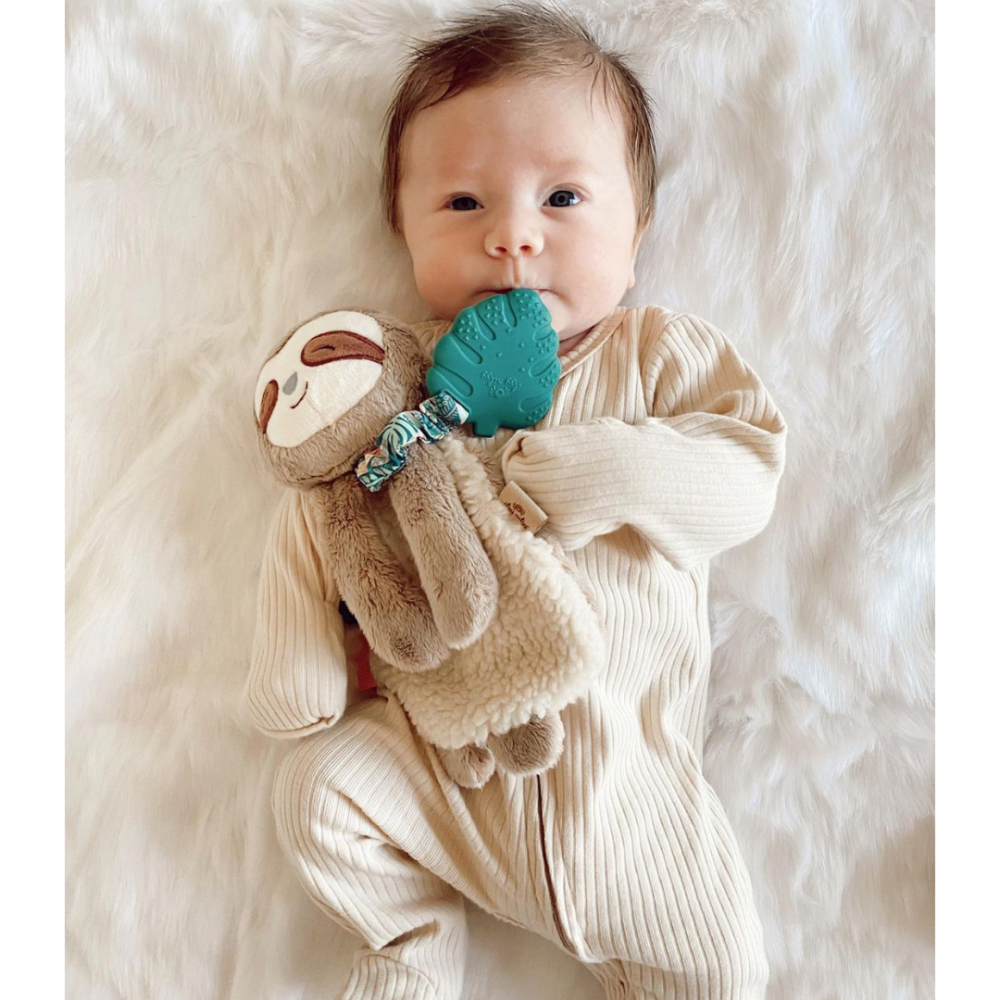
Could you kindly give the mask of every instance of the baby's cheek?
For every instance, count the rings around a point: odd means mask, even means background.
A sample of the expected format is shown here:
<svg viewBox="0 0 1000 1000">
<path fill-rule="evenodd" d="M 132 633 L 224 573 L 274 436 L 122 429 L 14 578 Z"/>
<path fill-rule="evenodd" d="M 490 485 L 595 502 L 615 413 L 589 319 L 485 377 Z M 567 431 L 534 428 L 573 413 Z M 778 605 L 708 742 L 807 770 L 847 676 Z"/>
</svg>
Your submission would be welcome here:
<svg viewBox="0 0 1000 1000">
<path fill-rule="evenodd" d="M 437 310 L 446 308 L 450 300 L 449 291 L 450 283 L 447 270 L 443 264 L 432 259 L 424 257 L 414 260 L 414 277 L 419 293 L 427 305 Z"/>
<path fill-rule="evenodd" d="M 425 302 L 438 311 L 440 315 L 450 319 L 466 306 L 472 304 L 472 296 L 475 289 L 475 276 L 467 273 L 468 268 L 463 266 L 463 255 L 437 252 L 414 260 L 414 277 L 421 295 Z"/>
</svg>

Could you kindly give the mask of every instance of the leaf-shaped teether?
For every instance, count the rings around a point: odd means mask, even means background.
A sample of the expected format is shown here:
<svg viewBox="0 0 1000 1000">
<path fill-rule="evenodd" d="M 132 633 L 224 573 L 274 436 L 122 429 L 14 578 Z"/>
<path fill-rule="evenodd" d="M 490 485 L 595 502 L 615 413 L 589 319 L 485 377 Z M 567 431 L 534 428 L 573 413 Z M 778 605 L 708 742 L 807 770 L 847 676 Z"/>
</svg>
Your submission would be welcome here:
<svg viewBox="0 0 1000 1000">
<path fill-rule="evenodd" d="M 471 411 L 467 421 L 477 436 L 492 436 L 500 426 L 515 429 L 533 426 L 547 413 L 552 403 L 552 391 L 559 377 L 558 338 L 551 325 L 551 317 L 539 294 L 532 289 L 516 289 L 507 293 L 495 295 L 460 312 L 449 331 L 435 346 L 433 365 L 426 376 L 429 394 L 446 391 Z"/>
</svg>

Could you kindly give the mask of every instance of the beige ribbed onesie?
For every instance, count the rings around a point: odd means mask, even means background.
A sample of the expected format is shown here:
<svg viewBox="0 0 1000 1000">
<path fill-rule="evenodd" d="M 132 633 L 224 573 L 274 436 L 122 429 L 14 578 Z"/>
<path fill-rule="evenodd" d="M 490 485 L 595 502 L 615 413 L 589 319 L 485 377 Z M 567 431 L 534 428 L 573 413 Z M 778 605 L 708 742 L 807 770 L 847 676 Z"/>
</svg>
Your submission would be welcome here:
<svg viewBox="0 0 1000 1000">
<path fill-rule="evenodd" d="M 343 997 L 356 1000 L 459 1000 L 467 945 L 463 895 L 502 919 L 542 934 L 588 964 L 610 998 L 710 1000 L 763 997 L 768 970 L 748 875 L 723 809 L 699 769 L 711 648 L 707 604 L 709 558 L 760 533 L 770 517 L 784 461 L 785 423 L 759 380 L 716 328 L 696 317 L 643 306 L 616 309 L 565 357 L 552 408 L 535 429 L 467 439 L 467 445 L 527 491 L 550 517 L 539 535 L 556 537 L 593 593 L 609 642 L 609 663 L 588 696 L 564 711 L 566 746 L 558 765 L 538 778 L 493 777 L 482 790 L 462 790 L 449 780 L 434 751 L 417 737 L 395 698 L 385 691 L 345 706 L 332 677 L 344 675 L 344 633 L 307 496 L 290 492 L 277 515 L 261 578 L 259 623 L 246 699 L 257 725 L 272 735 L 296 736 L 323 729 L 299 743 L 278 768 L 273 804 L 283 845 L 310 895 L 339 924 L 364 938 Z M 428 351 L 450 324 L 438 321 L 417 327 Z"/>
</svg>

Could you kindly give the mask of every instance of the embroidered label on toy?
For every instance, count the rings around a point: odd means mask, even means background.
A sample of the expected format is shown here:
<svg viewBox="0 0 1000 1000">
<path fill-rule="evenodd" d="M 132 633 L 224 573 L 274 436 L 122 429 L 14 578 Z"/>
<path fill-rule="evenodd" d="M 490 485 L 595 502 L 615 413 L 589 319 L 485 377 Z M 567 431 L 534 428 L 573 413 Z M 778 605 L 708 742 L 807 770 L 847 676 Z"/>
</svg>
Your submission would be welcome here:
<svg viewBox="0 0 1000 1000">
<path fill-rule="evenodd" d="M 509 481 L 499 495 L 499 498 L 518 522 L 526 529 L 534 533 L 548 520 L 547 516 L 540 506 L 514 481 Z"/>
</svg>

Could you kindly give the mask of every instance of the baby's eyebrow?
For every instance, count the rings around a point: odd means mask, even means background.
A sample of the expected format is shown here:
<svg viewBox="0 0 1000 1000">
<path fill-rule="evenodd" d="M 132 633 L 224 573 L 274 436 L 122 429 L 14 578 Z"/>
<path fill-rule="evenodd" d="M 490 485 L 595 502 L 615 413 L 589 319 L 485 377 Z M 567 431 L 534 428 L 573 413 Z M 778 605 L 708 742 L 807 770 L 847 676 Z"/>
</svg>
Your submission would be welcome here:
<svg viewBox="0 0 1000 1000">
<path fill-rule="evenodd" d="M 593 166 L 579 157 L 574 157 L 558 159 L 541 157 L 538 161 L 539 166 L 552 172 L 567 172 L 581 169 L 588 170 Z M 438 169 L 433 172 L 433 178 L 443 183 L 447 183 L 457 176 L 467 176 L 475 172 L 477 164 L 442 163 Z"/>
<path fill-rule="evenodd" d="M 556 160 L 541 160 L 543 164 L 551 169 L 558 170 L 571 170 L 587 166 L 586 162 L 577 157 L 573 157 Z"/>
</svg>

